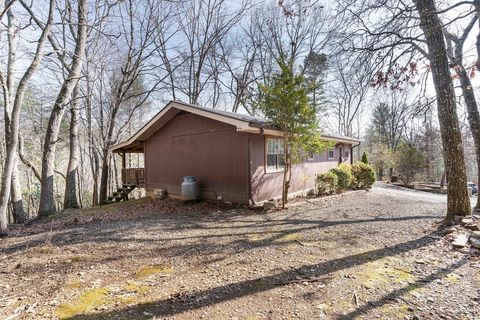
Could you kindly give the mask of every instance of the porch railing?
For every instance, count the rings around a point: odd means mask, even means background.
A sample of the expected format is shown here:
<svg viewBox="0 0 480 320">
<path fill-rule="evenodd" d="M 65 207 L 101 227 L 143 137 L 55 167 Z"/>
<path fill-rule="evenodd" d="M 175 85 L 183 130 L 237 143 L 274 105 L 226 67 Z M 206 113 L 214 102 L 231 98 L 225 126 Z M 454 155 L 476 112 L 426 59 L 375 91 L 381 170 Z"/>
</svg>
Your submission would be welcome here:
<svg viewBox="0 0 480 320">
<path fill-rule="evenodd" d="M 122 169 L 122 183 L 124 184 L 128 184 L 132 185 L 141 186 L 145 184 L 144 168 L 124 168 L 126 169 Z"/>
</svg>

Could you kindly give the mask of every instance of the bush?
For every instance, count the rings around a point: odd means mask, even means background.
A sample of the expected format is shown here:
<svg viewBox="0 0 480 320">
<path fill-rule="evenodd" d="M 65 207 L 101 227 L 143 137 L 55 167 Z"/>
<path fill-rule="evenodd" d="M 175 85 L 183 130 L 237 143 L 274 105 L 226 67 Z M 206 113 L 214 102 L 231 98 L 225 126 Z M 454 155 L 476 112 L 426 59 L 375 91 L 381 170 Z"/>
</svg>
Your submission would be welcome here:
<svg viewBox="0 0 480 320">
<path fill-rule="evenodd" d="M 376 180 L 376 175 L 375 171 L 372 166 L 361 161 L 362 162 L 357 162 L 351 166 L 351 170 L 353 177 L 352 188 L 359 189 L 370 189 L 373 184 Z"/>
<path fill-rule="evenodd" d="M 318 174 L 316 177 L 315 183 L 315 187 L 317 195 L 321 196 L 330 194 L 336 190 L 338 181 L 337 175 L 331 172 L 325 172 L 327 173 Z"/>
<path fill-rule="evenodd" d="M 370 163 L 366 152 L 364 152 L 362 153 L 361 162 L 368 165 L 370 164 Z"/>
<path fill-rule="evenodd" d="M 396 168 L 400 179 L 404 185 L 404 186 L 408 187 L 412 184 L 416 177 L 422 170 L 424 168 L 425 160 L 425 156 L 423 152 L 412 146 L 404 143 L 401 143 L 397 148 L 395 152 L 395 158 Z"/>
<path fill-rule="evenodd" d="M 337 177 L 338 178 L 337 189 L 340 190 L 345 190 L 349 188 L 351 184 L 352 180 L 352 175 L 351 170 L 349 165 L 345 164 L 342 164 L 337 167 L 330 170 L 330 172 L 334 173 Z"/>
</svg>

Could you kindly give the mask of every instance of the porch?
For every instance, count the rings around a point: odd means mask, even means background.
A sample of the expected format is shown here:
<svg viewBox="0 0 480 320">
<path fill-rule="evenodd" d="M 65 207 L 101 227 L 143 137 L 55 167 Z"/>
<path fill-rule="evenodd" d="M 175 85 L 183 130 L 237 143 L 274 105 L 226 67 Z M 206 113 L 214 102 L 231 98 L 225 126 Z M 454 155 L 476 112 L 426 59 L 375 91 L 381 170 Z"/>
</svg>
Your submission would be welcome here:
<svg viewBox="0 0 480 320">
<path fill-rule="evenodd" d="M 129 194 L 136 188 L 145 188 L 145 180 L 144 157 L 143 159 L 144 152 L 143 145 L 135 145 L 124 148 L 112 149 L 113 154 L 118 154 L 121 158 L 121 182 L 119 187 L 110 195 L 105 203 L 109 203 L 123 201 L 127 200 L 129 198 Z"/>
<path fill-rule="evenodd" d="M 143 145 L 138 146 L 113 150 L 113 152 L 119 154 L 121 157 L 121 181 L 123 185 L 141 187 L 145 187 L 145 169 L 143 168 L 144 164 L 144 152 Z M 128 160 L 127 158 L 127 154 L 129 154 Z M 133 154 L 136 157 L 132 157 Z"/>
</svg>

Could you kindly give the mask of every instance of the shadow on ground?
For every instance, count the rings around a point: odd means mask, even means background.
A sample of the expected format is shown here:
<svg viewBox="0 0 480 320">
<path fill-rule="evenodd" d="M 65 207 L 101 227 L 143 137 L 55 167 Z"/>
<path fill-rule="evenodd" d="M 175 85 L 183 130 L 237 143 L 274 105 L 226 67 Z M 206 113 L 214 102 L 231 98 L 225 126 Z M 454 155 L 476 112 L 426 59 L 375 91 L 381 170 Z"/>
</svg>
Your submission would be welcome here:
<svg viewBox="0 0 480 320">
<path fill-rule="evenodd" d="M 173 316 L 188 311 L 261 292 L 271 290 L 279 286 L 288 285 L 300 275 L 306 274 L 310 276 L 327 278 L 331 273 L 387 257 L 397 255 L 426 246 L 437 240 L 428 235 L 417 239 L 382 249 L 375 250 L 331 260 L 317 264 L 307 265 L 285 272 L 240 282 L 232 283 L 206 290 L 190 293 L 188 302 L 174 298 L 139 304 L 122 309 L 88 315 L 79 315 L 69 318 L 77 320 L 100 319 L 145 318 L 145 313 L 161 317 Z M 463 265 L 466 261 L 459 261 L 446 270 L 442 270 L 421 279 L 415 284 L 392 292 L 377 301 L 358 308 L 353 312 L 341 318 L 343 319 L 352 319 L 367 312 L 371 309 L 382 305 L 406 293 L 414 287 L 424 286 L 444 274 Z M 260 288 L 257 284 L 260 280 L 264 284 Z"/>
<path fill-rule="evenodd" d="M 229 226 L 220 227 L 216 226 L 205 226 L 197 224 L 191 221 L 187 224 L 183 224 L 174 218 L 173 221 L 168 221 L 162 222 L 147 220 L 134 222 L 126 228 L 118 225 L 117 223 L 99 224 L 97 232 L 84 231 L 82 226 L 56 231 L 50 234 L 46 233 L 41 234 L 36 238 L 5 246 L 0 248 L 0 255 L 8 255 L 21 252 L 47 243 L 56 246 L 75 245 L 89 242 L 94 243 L 114 243 L 129 242 L 133 240 L 127 236 L 130 231 L 138 228 L 142 228 L 142 224 L 150 222 L 152 225 L 161 224 L 161 231 L 177 231 L 191 229 L 203 230 L 203 231 L 224 229 L 227 231 L 233 227 Z M 272 241 L 286 236 L 292 234 L 310 230 L 345 225 L 384 222 L 396 222 L 422 220 L 434 220 L 437 218 L 427 215 L 420 215 L 416 216 L 396 217 L 375 217 L 371 219 L 349 219 L 328 221 L 324 220 L 294 219 L 288 219 L 265 221 L 241 221 L 241 225 L 236 225 L 234 230 L 247 229 L 247 232 L 224 233 L 214 234 L 205 234 L 186 237 L 172 237 L 164 238 L 158 237 L 150 239 L 141 239 L 142 242 L 150 243 L 148 242 L 158 243 L 185 240 L 202 240 L 229 237 L 247 236 L 269 234 L 274 234 L 264 240 L 256 242 L 253 246 L 256 247 L 264 245 L 270 245 Z M 255 231 L 255 228 L 262 228 L 266 226 L 271 227 L 285 227 L 285 229 L 280 229 L 265 231 Z"/>
</svg>

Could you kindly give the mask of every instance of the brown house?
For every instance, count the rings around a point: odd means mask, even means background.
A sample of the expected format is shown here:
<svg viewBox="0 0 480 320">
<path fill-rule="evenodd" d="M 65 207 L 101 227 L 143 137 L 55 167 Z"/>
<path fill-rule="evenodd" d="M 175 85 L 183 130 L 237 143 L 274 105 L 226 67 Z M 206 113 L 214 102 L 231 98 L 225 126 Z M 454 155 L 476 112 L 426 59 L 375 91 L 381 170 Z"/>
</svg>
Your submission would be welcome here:
<svg viewBox="0 0 480 320">
<path fill-rule="evenodd" d="M 207 199 L 220 199 L 237 203 L 250 204 L 281 197 L 283 175 L 282 170 L 282 154 L 281 133 L 270 126 L 266 120 L 245 115 L 205 108 L 180 102 L 171 101 L 156 116 L 128 140 L 112 147 L 112 151 L 123 155 L 122 181 L 145 187 L 148 195 L 153 193 L 155 189 L 165 189 L 170 196 L 179 196 L 181 192 L 181 185 L 184 176 L 195 176 L 200 182 L 201 197 Z M 325 140 L 336 141 L 335 147 L 320 154 L 314 154 L 302 163 L 293 166 L 290 193 L 300 193 L 313 188 L 315 175 L 329 170 L 342 162 L 352 162 L 352 149 L 360 144 L 359 140 L 342 136 L 322 135 Z M 125 168 L 125 153 L 143 153 L 145 168 Z"/>
</svg>

